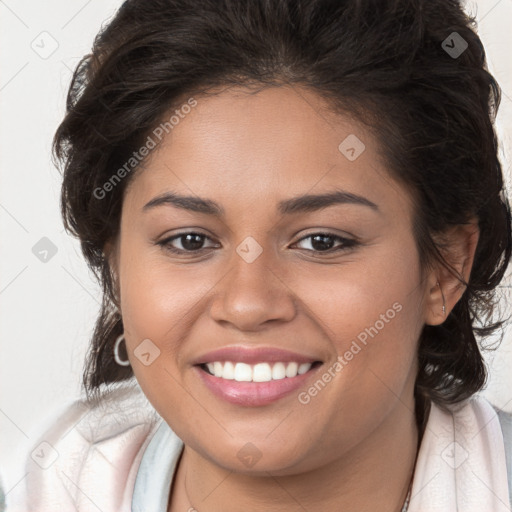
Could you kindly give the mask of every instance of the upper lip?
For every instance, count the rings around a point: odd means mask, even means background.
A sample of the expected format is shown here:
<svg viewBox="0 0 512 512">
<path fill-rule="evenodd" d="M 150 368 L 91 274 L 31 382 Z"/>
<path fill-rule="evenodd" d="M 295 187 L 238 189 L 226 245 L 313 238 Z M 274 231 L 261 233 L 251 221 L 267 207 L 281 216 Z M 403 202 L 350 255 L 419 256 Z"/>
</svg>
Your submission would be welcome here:
<svg viewBox="0 0 512 512">
<path fill-rule="evenodd" d="M 196 358 L 192 362 L 193 365 L 204 364 L 217 361 L 224 361 L 241 362 L 249 364 L 253 364 L 263 362 L 285 362 L 312 363 L 316 361 L 320 361 L 320 359 L 306 355 L 282 349 L 269 347 L 254 347 L 250 348 L 242 346 L 227 346 L 204 354 Z"/>
</svg>

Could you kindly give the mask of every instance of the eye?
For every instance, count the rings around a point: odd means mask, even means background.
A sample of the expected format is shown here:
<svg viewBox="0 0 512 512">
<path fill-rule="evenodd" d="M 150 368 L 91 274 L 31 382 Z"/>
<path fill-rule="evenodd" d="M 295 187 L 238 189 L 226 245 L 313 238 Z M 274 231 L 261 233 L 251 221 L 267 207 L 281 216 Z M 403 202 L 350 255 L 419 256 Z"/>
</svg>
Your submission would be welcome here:
<svg viewBox="0 0 512 512">
<path fill-rule="evenodd" d="M 156 243 L 165 249 L 171 252 L 180 254 L 187 253 L 201 253 L 206 248 L 201 247 L 205 239 L 210 239 L 207 235 L 195 232 L 188 232 L 184 233 L 181 233 Z M 181 248 L 177 248 L 172 245 L 178 240 Z"/>
<path fill-rule="evenodd" d="M 205 240 L 211 240 L 207 235 L 196 232 L 184 232 L 165 239 L 156 244 L 171 252 L 178 254 L 187 254 L 200 253 L 209 248 L 215 247 L 219 247 L 219 244 L 214 244 L 209 247 L 203 247 Z M 310 240 L 311 249 L 305 247 L 305 251 L 319 253 L 327 253 L 340 252 L 356 246 L 359 243 L 353 239 L 348 239 L 332 233 L 326 233 L 320 232 L 318 233 L 313 233 L 299 240 L 295 245 Z M 338 246 L 334 246 L 335 242 L 338 242 Z M 176 243 L 181 247 L 175 247 Z"/>
<path fill-rule="evenodd" d="M 346 238 L 330 233 L 312 233 L 298 241 L 297 244 L 306 240 L 311 240 L 311 249 L 306 248 L 307 251 L 314 252 L 330 253 L 335 252 L 339 252 L 355 246 L 359 243 L 355 240 Z M 341 242 L 337 247 L 333 247 L 335 241 Z"/>
</svg>

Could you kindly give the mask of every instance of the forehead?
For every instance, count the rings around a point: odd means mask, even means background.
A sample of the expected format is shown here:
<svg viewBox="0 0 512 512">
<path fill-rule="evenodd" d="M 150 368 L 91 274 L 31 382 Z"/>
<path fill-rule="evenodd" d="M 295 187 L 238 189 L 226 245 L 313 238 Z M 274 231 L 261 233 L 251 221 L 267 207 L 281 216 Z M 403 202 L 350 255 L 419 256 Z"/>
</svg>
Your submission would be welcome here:
<svg viewBox="0 0 512 512">
<path fill-rule="evenodd" d="M 139 206 L 165 191 L 178 191 L 183 194 L 205 197 L 215 197 L 217 202 L 241 207 L 307 193 L 320 193 L 342 188 L 350 193 L 377 197 L 391 194 L 390 200 L 408 201 L 401 186 L 392 179 L 380 156 L 378 142 L 366 127 L 347 115 L 335 114 L 324 99 L 307 89 L 285 86 L 264 89 L 256 92 L 241 88 L 228 89 L 212 95 L 200 95 L 193 98 L 195 106 L 191 108 L 176 107 L 168 116 L 173 122 L 152 134 L 163 132 L 162 141 L 151 154 L 143 170 L 135 175 L 125 199 Z M 192 104 L 189 98 L 184 97 L 182 106 Z"/>
</svg>

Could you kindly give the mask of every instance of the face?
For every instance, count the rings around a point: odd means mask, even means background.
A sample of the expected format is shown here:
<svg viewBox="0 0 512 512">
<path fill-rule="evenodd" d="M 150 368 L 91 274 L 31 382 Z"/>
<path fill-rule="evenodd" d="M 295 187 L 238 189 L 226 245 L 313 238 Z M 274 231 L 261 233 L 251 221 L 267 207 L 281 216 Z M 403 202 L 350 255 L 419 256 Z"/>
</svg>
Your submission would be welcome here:
<svg viewBox="0 0 512 512">
<path fill-rule="evenodd" d="M 412 230 L 412 203 L 409 191 L 392 179 L 378 153 L 377 141 L 356 121 L 331 112 L 321 98 L 308 90 L 280 87 L 249 94 L 245 89 L 225 90 L 214 96 L 195 97 L 197 104 L 184 113 L 151 155 L 146 168 L 134 177 L 124 197 L 120 235 L 114 249 L 126 343 L 135 376 L 154 407 L 187 446 L 212 463 L 238 472 L 286 474 L 313 469 L 345 455 L 391 418 L 406 413 L 412 401 L 417 343 L 426 316 L 425 287 Z M 177 196 L 189 196 L 196 202 L 177 200 Z M 312 201 L 302 196 L 325 196 Z"/>
</svg>

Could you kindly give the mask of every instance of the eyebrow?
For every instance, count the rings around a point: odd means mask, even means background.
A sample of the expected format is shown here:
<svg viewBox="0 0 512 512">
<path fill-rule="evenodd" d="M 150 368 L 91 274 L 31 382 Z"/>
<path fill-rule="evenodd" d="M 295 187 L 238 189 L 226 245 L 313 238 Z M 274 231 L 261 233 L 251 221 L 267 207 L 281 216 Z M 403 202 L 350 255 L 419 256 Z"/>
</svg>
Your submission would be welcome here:
<svg viewBox="0 0 512 512">
<path fill-rule="evenodd" d="M 303 195 L 284 200 L 278 203 L 278 211 L 281 215 L 285 215 L 315 211 L 339 204 L 352 204 L 365 206 L 370 208 L 375 211 L 379 211 L 378 206 L 373 202 L 362 196 L 351 193 L 341 190 L 337 190 L 328 193 L 313 195 Z M 201 198 L 193 196 L 185 196 L 172 192 L 165 192 L 151 200 L 143 206 L 142 210 L 145 212 L 150 210 L 159 206 L 168 205 L 191 211 L 219 217 L 223 217 L 226 214 L 224 208 L 213 200 Z"/>
</svg>

